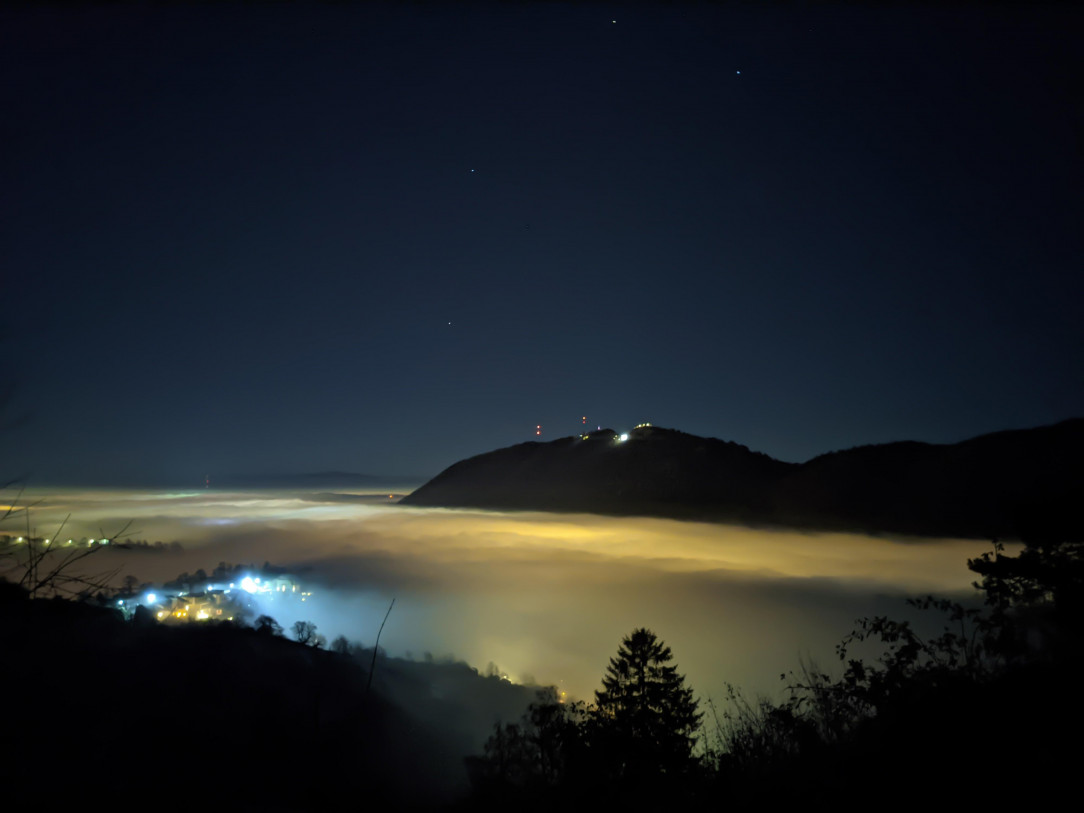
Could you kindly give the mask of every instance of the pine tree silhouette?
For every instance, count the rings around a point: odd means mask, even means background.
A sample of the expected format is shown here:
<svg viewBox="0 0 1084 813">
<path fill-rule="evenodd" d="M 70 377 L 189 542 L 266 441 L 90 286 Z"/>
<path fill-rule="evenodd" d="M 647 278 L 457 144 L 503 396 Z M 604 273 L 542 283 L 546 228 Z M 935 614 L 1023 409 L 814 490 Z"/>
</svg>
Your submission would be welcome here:
<svg viewBox="0 0 1084 813">
<path fill-rule="evenodd" d="M 601 740 L 612 762 L 612 769 L 620 776 L 681 772 L 690 766 L 692 749 L 701 717 L 691 689 L 685 686 L 684 678 L 671 663 L 673 653 L 650 631 L 641 627 L 624 639 L 615 658 L 611 658 L 603 680 L 603 689 L 596 693 Z"/>
</svg>

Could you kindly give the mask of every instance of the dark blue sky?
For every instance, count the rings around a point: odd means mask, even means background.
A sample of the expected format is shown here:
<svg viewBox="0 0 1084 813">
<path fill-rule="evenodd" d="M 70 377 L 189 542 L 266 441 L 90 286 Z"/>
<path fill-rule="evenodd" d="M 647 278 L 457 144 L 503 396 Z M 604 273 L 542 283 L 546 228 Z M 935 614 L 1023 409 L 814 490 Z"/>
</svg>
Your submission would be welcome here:
<svg viewBox="0 0 1084 813">
<path fill-rule="evenodd" d="M 532 438 L 537 423 L 549 439 L 576 432 L 581 420 L 621 429 L 643 421 L 740 442 L 788 461 L 859 444 L 911 439 L 941 442 L 1084 415 L 1082 13 L 1075 9 L 892 7 L 713 4 L 605 5 L 531 3 L 118 6 L 0 10 L 0 238 L 7 403 L 2 474 L 49 482 L 200 482 L 204 474 L 340 470 L 429 476 L 462 457 Z"/>
</svg>

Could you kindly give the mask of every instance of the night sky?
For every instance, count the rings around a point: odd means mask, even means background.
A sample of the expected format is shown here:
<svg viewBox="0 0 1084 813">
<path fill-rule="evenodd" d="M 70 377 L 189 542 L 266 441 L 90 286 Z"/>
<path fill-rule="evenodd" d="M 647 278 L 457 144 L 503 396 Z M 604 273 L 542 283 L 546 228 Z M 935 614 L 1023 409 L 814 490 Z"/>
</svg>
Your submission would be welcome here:
<svg viewBox="0 0 1084 813">
<path fill-rule="evenodd" d="M 827 5 L 506 3 L 276 4 L 10 8 L 0 11 L 0 348 L 5 366 L 1 478 L 28 475 L 33 483 L 192 483 L 230 474 L 337 470 L 428 477 L 461 458 L 521 441 L 571 435 L 587 424 L 624 429 L 643 421 L 734 441 L 792 462 L 846 446 L 906 439 L 945 442 L 1084 415 L 1084 160 L 1084 12 L 1071 8 Z"/>
</svg>

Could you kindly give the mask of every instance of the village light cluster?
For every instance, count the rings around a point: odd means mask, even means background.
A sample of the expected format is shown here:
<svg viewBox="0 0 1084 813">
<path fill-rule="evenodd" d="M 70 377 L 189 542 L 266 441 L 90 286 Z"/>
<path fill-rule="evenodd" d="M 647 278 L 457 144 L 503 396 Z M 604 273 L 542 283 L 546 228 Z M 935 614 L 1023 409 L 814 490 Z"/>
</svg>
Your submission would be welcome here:
<svg viewBox="0 0 1084 813">
<path fill-rule="evenodd" d="M 44 545 L 50 545 L 53 540 L 49 538 L 40 538 L 32 537 L 28 539 L 22 535 L 15 538 L 6 535 L 0 538 L 0 543 L 7 544 L 21 544 L 25 542 L 36 543 L 40 542 Z M 80 540 L 68 539 L 64 544 L 69 546 L 75 544 L 81 545 L 85 540 L 87 547 L 110 545 L 110 540 L 107 538 L 98 539 L 94 538 Z"/>
<path fill-rule="evenodd" d="M 148 591 L 141 598 L 117 599 L 117 606 L 127 617 L 131 617 L 140 605 L 152 610 L 158 620 L 174 622 L 181 621 L 231 620 L 259 609 L 247 598 L 251 596 L 271 601 L 289 596 L 298 598 L 303 602 L 313 595 L 310 591 L 302 591 L 297 583 L 285 576 L 266 578 L 245 575 L 239 582 L 222 584 L 209 581 L 183 585 L 183 589 L 168 591 Z"/>
</svg>

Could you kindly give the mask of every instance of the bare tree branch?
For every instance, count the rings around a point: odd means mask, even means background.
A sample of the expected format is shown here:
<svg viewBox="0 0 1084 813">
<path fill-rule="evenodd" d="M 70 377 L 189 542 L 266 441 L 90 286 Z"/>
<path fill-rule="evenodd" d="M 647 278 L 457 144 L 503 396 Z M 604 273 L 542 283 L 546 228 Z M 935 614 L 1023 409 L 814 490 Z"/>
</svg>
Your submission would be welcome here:
<svg viewBox="0 0 1084 813">
<path fill-rule="evenodd" d="M 393 598 L 378 631 L 374 648 L 372 660 L 366 688 L 366 695 L 371 687 L 379 645 L 380 636 L 395 602 L 394 596 Z"/>
</svg>

